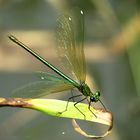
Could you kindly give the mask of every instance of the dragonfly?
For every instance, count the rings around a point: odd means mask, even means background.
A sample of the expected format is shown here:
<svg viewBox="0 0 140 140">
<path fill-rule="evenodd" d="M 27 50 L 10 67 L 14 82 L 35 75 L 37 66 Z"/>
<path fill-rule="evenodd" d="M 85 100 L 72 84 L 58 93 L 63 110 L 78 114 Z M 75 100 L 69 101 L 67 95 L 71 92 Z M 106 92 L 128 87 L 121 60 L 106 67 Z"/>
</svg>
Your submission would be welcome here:
<svg viewBox="0 0 140 140">
<path fill-rule="evenodd" d="M 31 49 L 26 45 L 20 41 L 14 36 L 13 35 L 9 35 L 10 40 L 11 40 L 18 45 L 24 49 L 56 73 L 56 75 L 46 72 L 37 72 L 37 73 L 41 78 L 41 79 L 35 82 L 29 84 L 21 88 L 20 88 L 16 91 L 17 95 L 22 95 L 22 97 L 39 97 L 58 92 L 60 92 L 77 88 L 80 93 L 80 94 L 76 95 L 72 95 L 68 100 L 67 103 L 66 108 L 63 112 L 59 112 L 62 113 L 66 111 L 67 111 L 69 101 L 72 100 L 74 101 L 75 98 L 82 97 L 79 101 L 75 102 L 74 105 L 83 116 L 85 117 L 84 113 L 77 107 L 77 104 L 85 100 L 89 101 L 88 102 L 88 107 L 89 109 L 92 113 L 96 118 L 96 116 L 93 111 L 91 111 L 91 103 L 100 101 L 100 102 L 103 106 L 105 108 L 104 104 L 102 103 L 100 99 L 100 95 L 101 95 L 99 91 L 96 91 L 92 92 L 88 85 L 87 85 L 85 81 L 86 79 L 86 66 L 85 62 L 84 45 L 84 14 L 82 10 L 78 10 L 78 12 L 71 12 L 71 14 L 64 14 L 58 18 L 57 22 L 58 22 L 56 34 L 57 35 L 58 45 L 57 50 L 61 60 L 67 63 L 67 67 L 71 72 L 74 76 L 76 80 L 73 79 L 69 76 L 64 73 L 45 59 Z"/>
</svg>

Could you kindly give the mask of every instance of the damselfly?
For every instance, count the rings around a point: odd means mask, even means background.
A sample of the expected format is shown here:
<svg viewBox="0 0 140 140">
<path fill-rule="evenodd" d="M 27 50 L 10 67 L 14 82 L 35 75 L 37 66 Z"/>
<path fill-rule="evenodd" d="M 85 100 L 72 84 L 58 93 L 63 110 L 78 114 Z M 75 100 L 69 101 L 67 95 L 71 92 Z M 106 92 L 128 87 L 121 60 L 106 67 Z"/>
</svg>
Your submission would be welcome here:
<svg viewBox="0 0 140 140">
<path fill-rule="evenodd" d="M 57 33 L 57 37 L 59 46 L 57 47 L 58 53 L 62 60 L 63 60 L 67 61 L 67 65 L 77 79 L 78 80 L 74 80 L 65 74 L 38 54 L 32 50 L 27 46 L 18 40 L 18 39 L 11 35 L 9 37 L 12 41 L 27 51 L 47 66 L 51 69 L 57 74 L 55 75 L 45 72 L 39 72 L 37 73 L 41 76 L 41 80 L 30 84 L 24 87 L 17 91 L 20 95 L 21 93 L 23 97 L 36 97 L 43 96 L 49 94 L 63 91 L 71 89 L 76 88 L 80 91 L 80 95 L 71 96 L 68 100 L 66 107 L 66 108 L 62 113 L 67 110 L 69 100 L 82 96 L 83 96 L 83 99 L 81 99 L 73 105 L 84 115 L 84 119 L 85 117 L 84 113 L 76 106 L 79 102 L 80 102 L 87 99 L 89 105 L 88 107 L 91 112 L 95 115 L 91 110 L 90 108 L 91 104 L 91 102 L 95 102 L 99 101 L 103 105 L 104 109 L 105 107 L 99 98 L 100 98 L 100 91 L 92 92 L 89 87 L 85 82 L 86 76 L 85 58 L 84 51 L 84 30 L 83 11 L 78 10 L 80 11 L 77 13 L 73 12 L 72 11 L 70 15 L 62 15 L 58 20 Z"/>
</svg>

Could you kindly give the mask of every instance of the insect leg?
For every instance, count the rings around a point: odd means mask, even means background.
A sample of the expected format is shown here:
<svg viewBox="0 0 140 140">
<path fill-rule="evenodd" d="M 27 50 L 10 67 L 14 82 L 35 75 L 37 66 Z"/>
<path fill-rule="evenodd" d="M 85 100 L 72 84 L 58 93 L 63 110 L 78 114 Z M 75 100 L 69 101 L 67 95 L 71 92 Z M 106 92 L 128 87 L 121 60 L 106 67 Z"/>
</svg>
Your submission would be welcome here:
<svg viewBox="0 0 140 140">
<path fill-rule="evenodd" d="M 84 98 L 83 99 L 79 101 L 74 104 L 75 108 L 83 115 L 85 120 L 86 120 L 86 116 L 85 115 L 76 105 L 81 102 L 85 100 L 86 99 L 88 98 L 86 97 Z"/>
<path fill-rule="evenodd" d="M 73 89 L 71 89 L 71 94 L 72 96 L 71 97 L 75 96 L 73 94 Z M 72 98 L 73 102 L 75 102 L 74 99 L 75 98 Z"/>
<path fill-rule="evenodd" d="M 104 108 L 106 112 L 107 110 L 105 106 L 101 100 L 99 98 L 99 101 Z"/>
<path fill-rule="evenodd" d="M 93 111 L 92 111 L 90 107 L 91 107 L 91 100 L 90 102 L 87 98 L 88 104 L 88 108 L 93 115 L 97 118 L 97 117 Z"/>
<path fill-rule="evenodd" d="M 65 113 L 63 112 L 67 111 L 68 106 L 69 102 L 72 98 L 73 101 L 75 97 L 76 98 L 84 95 L 81 94 L 79 95 L 72 96 L 68 99 L 65 110 L 61 112 L 57 112 L 60 114 Z"/>
</svg>

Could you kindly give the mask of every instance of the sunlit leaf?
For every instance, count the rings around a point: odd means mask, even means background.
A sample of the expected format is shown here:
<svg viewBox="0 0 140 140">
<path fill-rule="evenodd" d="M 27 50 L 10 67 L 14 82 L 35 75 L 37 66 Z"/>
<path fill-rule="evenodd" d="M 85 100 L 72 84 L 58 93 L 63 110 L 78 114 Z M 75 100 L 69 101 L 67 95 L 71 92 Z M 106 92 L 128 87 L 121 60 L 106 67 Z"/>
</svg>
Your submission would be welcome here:
<svg viewBox="0 0 140 140">
<path fill-rule="evenodd" d="M 105 136 L 109 134 L 110 133 L 113 126 L 113 118 L 111 113 L 101 109 L 96 109 L 91 107 L 91 108 L 95 115 L 94 115 L 89 111 L 88 106 L 87 104 L 80 103 L 77 105 L 79 109 L 80 109 L 85 112 L 84 113 L 86 117 L 86 119 L 74 106 L 74 102 L 69 102 L 68 108 L 67 111 L 64 112 L 62 111 L 64 111 L 66 107 L 67 101 L 64 101 L 52 99 L 31 99 L 13 98 L 0 98 L 0 105 L 1 107 L 6 106 L 13 106 L 20 107 L 29 108 L 41 111 L 53 116 L 69 118 L 72 118 L 72 123 L 75 130 L 77 132 L 86 137 L 93 138 L 100 138 Z M 97 136 L 95 135 L 90 135 L 83 131 L 77 123 L 75 119 L 78 119 L 86 121 L 94 122 L 102 124 L 109 126 L 108 130 L 105 133 L 105 134 Z M 60 112 L 63 112 L 64 113 L 60 113 Z M 97 117 L 94 116 L 96 115 Z"/>
</svg>

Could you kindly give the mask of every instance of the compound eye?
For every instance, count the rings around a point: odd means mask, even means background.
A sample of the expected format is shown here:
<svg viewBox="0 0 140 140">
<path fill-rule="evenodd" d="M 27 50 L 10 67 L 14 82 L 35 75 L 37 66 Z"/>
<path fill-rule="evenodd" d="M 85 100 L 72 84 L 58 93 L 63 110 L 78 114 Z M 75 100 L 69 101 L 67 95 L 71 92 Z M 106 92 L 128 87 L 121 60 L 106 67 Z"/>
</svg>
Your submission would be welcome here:
<svg viewBox="0 0 140 140">
<path fill-rule="evenodd" d="M 97 90 L 96 95 L 100 96 L 101 95 L 99 91 L 98 92 Z"/>
<path fill-rule="evenodd" d="M 91 102 L 95 102 L 95 98 L 92 96 L 91 95 L 90 100 Z"/>
</svg>

